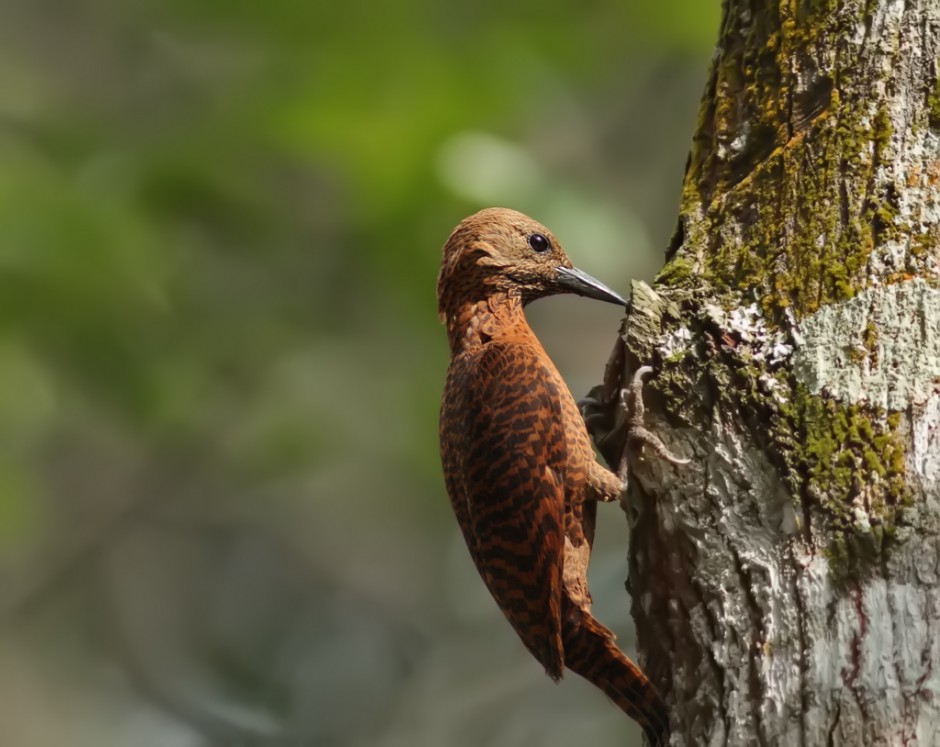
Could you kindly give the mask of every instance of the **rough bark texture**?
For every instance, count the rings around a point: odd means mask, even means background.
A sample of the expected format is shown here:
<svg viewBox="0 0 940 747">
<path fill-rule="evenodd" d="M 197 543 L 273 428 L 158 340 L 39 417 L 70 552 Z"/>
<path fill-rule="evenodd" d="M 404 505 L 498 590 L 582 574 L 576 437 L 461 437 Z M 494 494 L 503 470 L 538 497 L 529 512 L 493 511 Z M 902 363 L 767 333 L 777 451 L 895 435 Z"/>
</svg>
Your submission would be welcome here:
<svg viewBox="0 0 940 747">
<path fill-rule="evenodd" d="M 726 0 L 720 38 L 685 178 L 679 225 L 665 268 L 652 288 L 638 284 L 628 325 L 609 366 L 606 386 L 612 395 L 627 370 L 651 361 L 660 372 L 647 388 L 648 422 L 674 451 L 695 461 L 684 469 L 628 451 L 634 475 L 625 507 L 633 525 L 630 583 L 644 664 L 672 710 L 673 744 L 940 745 L 940 326 L 940 93 L 937 58 L 940 51 L 940 8 L 935 0 L 849 0 L 773 2 Z M 623 453 L 623 442 L 610 435 L 601 449 L 613 459 Z"/>
</svg>

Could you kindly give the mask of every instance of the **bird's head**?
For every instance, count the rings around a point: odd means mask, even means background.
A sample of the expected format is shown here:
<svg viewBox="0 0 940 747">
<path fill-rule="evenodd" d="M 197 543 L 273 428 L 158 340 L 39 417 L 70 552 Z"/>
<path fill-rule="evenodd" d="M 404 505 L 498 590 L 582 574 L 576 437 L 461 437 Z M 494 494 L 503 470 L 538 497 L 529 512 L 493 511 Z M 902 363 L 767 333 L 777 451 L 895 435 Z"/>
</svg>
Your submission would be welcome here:
<svg viewBox="0 0 940 747">
<path fill-rule="evenodd" d="M 572 293 L 624 306 L 626 301 L 599 281 L 573 266 L 558 241 L 547 228 L 522 213 L 504 208 L 487 208 L 467 217 L 455 228 L 444 247 L 437 287 L 439 311 L 443 319 L 450 310 L 463 303 L 482 300 L 494 294 L 503 293 L 520 298 L 523 304 L 545 296 L 563 293 Z"/>
</svg>

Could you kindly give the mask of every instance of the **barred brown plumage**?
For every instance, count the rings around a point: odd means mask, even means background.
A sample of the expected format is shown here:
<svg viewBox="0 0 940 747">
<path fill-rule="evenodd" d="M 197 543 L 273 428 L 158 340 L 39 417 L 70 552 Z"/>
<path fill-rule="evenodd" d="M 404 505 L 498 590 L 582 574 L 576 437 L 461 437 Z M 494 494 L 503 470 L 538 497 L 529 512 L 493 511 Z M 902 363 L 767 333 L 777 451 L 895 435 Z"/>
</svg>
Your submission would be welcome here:
<svg viewBox="0 0 940 747">
<path fill-rule="evenodd" d="M 489 591 L 528 649 L 556 681 L 567 667 L 595 684 L 643 728 L 651 744 L 664 744 L 668 735 L 668 714 L 661 698 L 643 672 L 616 647 L 613 633 L 591 616 L 587 568 L 594 536 L 596 502 L 617 499 L 623 481 L 597 461 L 575 400 L 523 316 L 524 304 L 555 293 L 573 293 L 624 305 L 623 299 L 591 277 L 573 268 L 558 242 L 544 226 L 516 211 L 492 207 L 461 221 L 445 245 L 438 283 L 439 312 L 447 330 L 452 355 L 442 402 L 440 426 L 441 452 L 446 488 L 471 555 Z"/>
</svg>

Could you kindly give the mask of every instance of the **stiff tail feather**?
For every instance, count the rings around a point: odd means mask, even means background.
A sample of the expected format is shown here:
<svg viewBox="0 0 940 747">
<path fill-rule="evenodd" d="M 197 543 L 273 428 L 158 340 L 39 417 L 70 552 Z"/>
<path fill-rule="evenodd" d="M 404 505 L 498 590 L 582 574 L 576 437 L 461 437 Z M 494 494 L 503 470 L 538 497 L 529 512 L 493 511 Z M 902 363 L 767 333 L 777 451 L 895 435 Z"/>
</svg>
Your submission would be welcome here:
<svg viewBox="0 0 940 747">
<path fill-rule="evenodd" d="M 604 691 L 615 704 L 642 727 L 651 747 L 660 747 L 668 744 L 669 724 L 668 713 L 664 703 L 649 680 L 639 667 L 621 652 L 614 641 L 613 633 L 588 614 L 569 602 L 566 612 L 564 631 L 564 654 L 566 666 Z"/>
</svg>

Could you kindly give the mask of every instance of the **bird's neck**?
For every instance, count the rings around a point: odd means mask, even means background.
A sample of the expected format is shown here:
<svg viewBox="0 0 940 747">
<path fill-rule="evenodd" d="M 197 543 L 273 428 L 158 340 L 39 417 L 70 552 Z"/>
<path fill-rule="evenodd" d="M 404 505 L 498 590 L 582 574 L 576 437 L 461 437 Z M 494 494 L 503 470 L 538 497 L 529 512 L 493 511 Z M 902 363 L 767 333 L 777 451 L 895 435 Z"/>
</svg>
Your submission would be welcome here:
<svg viewBox="0 0 940 747">
<path fill-rule="evenodd" d="M 481 346 L 493 340 L 522 339 L 535 338 L 525 318 L 521 296 L 502 292 L 493 294 L 483 299 L 464 302 L 456 306 L 453 311 L 448 313 L 446 321 L 452 356 Z"/>
</svg>

